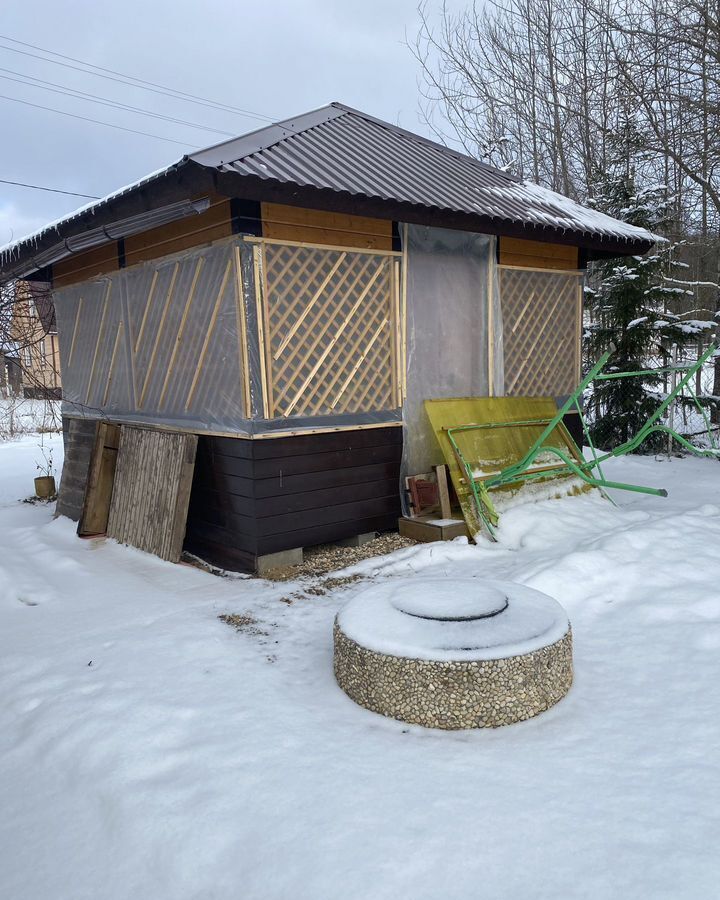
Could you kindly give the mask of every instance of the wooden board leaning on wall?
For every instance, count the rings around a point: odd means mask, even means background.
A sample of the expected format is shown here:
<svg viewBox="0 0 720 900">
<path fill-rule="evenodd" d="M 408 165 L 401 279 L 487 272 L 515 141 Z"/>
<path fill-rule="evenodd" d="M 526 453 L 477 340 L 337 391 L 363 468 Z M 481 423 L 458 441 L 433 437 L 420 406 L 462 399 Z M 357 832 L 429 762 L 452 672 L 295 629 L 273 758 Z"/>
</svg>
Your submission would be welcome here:
<svg viewBox="0 0 720 900">
<path fill-rule="evenodd" d="M 575 270 L 579 269 L 579 256 L 578 247 L 509 237 L 499 237 L 499 264 L 503 265 L 524 267 L 534 269 Z"/>
</svg>

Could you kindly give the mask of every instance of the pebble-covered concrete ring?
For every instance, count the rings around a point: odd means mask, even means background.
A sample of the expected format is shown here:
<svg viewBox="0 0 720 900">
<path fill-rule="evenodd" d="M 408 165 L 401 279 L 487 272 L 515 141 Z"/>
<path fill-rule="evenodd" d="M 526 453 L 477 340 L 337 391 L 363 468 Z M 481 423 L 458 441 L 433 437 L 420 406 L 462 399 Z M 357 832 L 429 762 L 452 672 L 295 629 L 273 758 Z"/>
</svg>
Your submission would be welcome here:
<svg viewBox="0 0 720 900">
<path fill-rule="evenodd" d="M 367 709 L 410 723 L 445 729 L 496 727 L 530 718 L 551 707 L 566 694 L 572 683 L 572 639 L 569 619 L 560 604 L 547 595 L 519 584 L 462 579 L 393 580 L 360 593 L 337 615 L 334 628 L 334 672 L 339 686 L 356 702 Z"/>
</svg>

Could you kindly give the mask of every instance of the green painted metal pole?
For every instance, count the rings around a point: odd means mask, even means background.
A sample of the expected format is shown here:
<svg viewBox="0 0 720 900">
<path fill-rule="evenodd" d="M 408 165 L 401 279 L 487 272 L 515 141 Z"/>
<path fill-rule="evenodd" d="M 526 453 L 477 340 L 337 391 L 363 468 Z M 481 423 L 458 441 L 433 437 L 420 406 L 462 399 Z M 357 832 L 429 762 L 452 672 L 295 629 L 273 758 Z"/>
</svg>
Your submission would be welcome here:
<svg viewBox="0 0 720 900">
<path fill-rule="evenodd" d="M 546 438 L 550 435 L 573 405 L 583 393 L 585 389 L 595 378 L 615 350 L 613 345 L 610 350 L 603 354 L 581 382 L 579 386 L 558 411 L 555 417 L 551 420 L 538 438 L 523 458 L 516 464 L 508 468 L 514 471 L 522 471 L 526 468 L 538 449 L 542 447 Z"/>
</svg>

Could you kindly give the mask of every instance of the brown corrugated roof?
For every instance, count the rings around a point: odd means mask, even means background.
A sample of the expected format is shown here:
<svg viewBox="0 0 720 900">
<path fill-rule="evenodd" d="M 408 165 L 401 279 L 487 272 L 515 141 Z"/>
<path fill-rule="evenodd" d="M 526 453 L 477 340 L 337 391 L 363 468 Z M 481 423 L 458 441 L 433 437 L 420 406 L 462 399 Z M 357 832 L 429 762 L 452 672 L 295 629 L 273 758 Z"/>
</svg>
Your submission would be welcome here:
<svg viewBox="0 0 720 900">
<path fill-rule="evenodd" d="M 581 205 L 557 193 L 528 182 L 437 143 L 338 103 L 333 104 L 198 151 L 0 250 L 0 277 L 17 277 L 37 271 L 53 259 L 56 248 L 62 256 L 74 252 L 72 237 L 103 227 L 129 209 L 136 195 L 138 209 L 150 210 L 168 201 L 191 195 L 194 187 L 223 181 L 229 196 L 264 198 L 262 190 L 294 192 L 295 200 L 311 206 L 314 198 L 321 209 L 329 198 L 364 203 L 370 214 L 410 222 L 502 234 L 522 234 L 527 230 L 529 237 L 574 244 L 617 255 L 644 252 L 660 238 L 646 230 L 638 228 Z"/>
</svg>

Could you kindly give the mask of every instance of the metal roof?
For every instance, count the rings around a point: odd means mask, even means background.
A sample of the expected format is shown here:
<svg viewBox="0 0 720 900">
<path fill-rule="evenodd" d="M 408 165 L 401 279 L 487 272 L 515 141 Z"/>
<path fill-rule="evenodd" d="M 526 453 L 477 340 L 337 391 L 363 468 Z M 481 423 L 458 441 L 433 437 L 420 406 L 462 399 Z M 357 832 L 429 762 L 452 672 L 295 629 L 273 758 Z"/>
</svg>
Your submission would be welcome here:
<svg viewBox="0 0 720 900">
<path fill-rule="evenodd" d="M 313 199 L 330 196 L 365 201 L 370 214 L 406 221 L 501 234 L 530 232 L 526 236 L 590 247 L 618 255 L 643 252 L 661 238 L 644 229 L 627 224 L 442 145 L 336 102 L 321 108 L 200 150 L 0 249 L 0 281 L 38 271 L 54 259 L 75 252 L 77 242 L 105 229 L 107 240 L 114 239 L 108 225 L 135 210 L 146 211 L 136 217 L 140 224 L 168 199 L 180 204 L 200 182 L 204 191 L 212 188 L 214 178 L 225 181 L 230 196 L 264 198 L 263 190 L 286 189 L 311 207 Z"/>
<path fill-rule="evenodd" d="M 630 241 L 656 242 L 658 236 L 581 205 L 564 196 L 531 183 L 524 182 L 503 171 L 337 102 L 317 110 L 189 155 L 188 159 L 224 172 L 392 201 L 445 210 L 505 222 Z"/>
</svg>

